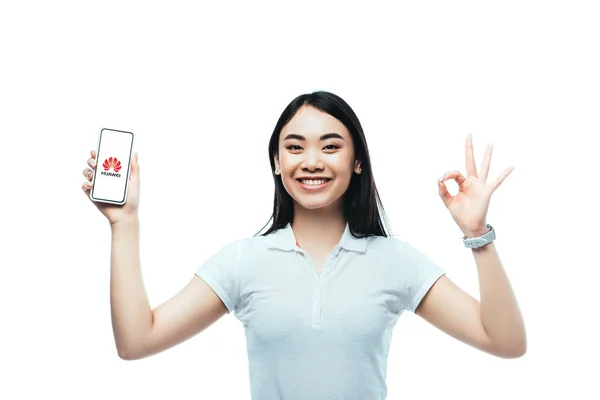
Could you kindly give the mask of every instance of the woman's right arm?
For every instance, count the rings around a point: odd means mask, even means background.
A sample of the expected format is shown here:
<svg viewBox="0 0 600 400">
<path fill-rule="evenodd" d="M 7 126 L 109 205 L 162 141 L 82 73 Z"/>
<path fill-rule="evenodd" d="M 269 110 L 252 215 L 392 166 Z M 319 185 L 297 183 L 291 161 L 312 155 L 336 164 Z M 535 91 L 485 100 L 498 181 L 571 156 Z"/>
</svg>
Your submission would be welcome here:
<svg viewBox="0 0 600 400">
<path fill-rule="evenodd" d="M 227 312 L 225 305 L 212 289 L 197 275 L 175 296 L 155 309 L 151 310 L 142 280 L 139 241 L 139 223 L 138 212 L 140 197 L 140 168 L 137 151 L 130 159 L 129 187 L 125 204 L 121 205 L 91 201 L 109 221 L 111 229 L 110 301 L 113 330 L 118 354 L 122 359 L 131 360 L 143 358 L 167 349 L 191 337 L 207 328 Z M 97 162 L 97 150 L 91 150 L 87 168 L 82 171 L 86 178 L 81 189 L 90 200 L 90 193 Z"/>
<path fill-rule="evenodd" d="M 125 360 L 135 360 L 153 355 L 176 345 L 201 332 L 227 313 L 227 308 L 213 290 L 199 277 L 195 275 L 189 283 L 177 294 L 151 311 L 142 279 L 139 245 L 139 220 L 136 216 L 110 225 L 112 234 L 110 284 L 110 305 L 113 329 L 118 355 Z"/>
<path fill-rule="evenodd" d="M 192 279 L 180 292 L 164 303 L 152 310 L 142 280 L 139 244 L 139 221 L 138 214 L 111 224 L 111 257 L 110 290 L 111 317 L 116 346 L 119 357 L 125 360 L 136 360 L 155 354 L 174 346 L 190 338 L 210 326 L 227 312 L 225 305 L 212 289 L 199 277 L 195 275 Z"/>
</svg>

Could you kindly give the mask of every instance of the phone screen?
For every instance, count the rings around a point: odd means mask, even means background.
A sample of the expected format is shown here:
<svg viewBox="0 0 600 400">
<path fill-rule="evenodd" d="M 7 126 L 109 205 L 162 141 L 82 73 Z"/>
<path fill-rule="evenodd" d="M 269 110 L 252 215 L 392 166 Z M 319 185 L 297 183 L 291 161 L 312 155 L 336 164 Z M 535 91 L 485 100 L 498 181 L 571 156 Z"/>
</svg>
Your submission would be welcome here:
<svg viewBox="0 0 600 400">
<path fill-rule="evenodd" d="M 90 193 L 90 198 L 95 201 L 117 204 L 124 204 L 126 200 L 127 190 L 129 180 L 130 162 L 133 149 L 133 143 L 134 135 L 130 132 L 103 128 L 99 136 L 96 161 L 96 165 L 93 176 L 92 189 Z"/>
</svg>

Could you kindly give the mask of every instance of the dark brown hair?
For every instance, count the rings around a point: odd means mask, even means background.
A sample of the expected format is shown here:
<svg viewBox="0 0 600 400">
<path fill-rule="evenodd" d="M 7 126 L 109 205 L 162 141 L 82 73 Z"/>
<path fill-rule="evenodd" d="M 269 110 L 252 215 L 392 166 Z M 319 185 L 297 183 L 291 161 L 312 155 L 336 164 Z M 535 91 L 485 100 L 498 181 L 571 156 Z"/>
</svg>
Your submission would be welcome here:
<svg viewBox="0 0 600 400">
<path fill-rule="evenodd" d="M 353 140 L 355 152 L 355 157 L 360 163 L 362 171 L 359 175 L 353 174 L 348 188 L 343 197 L 343 211 L 353 236 L 357 237 L 372 236 L 388 236 L 392 233 L 389 228 L 385 229 L 379 213 L 384 217 L 387 226 L 389 226 L 375 183 L 372 171 L 368 148 L 363 130 L 358 118 L 349 105 L 341 97 L 323 90 L 297 96 L 283 111 L 276 125 L 269 142 L 268 153 L 275 184 L 273 213 L 269 221 L 273 221 L 271 227 L 261 236 L 265 236 L 285 226 L 293 221 L 293 200 L 283 185 L 280 175 L 274 175 L 275 166 L 274 159 L 278 154 L 280 133 L 284 126 L 289 122 L 302 106 L 307 105 L 314 107 L 332 116 L 342 122 L 348 130 Z"/>
</svg>

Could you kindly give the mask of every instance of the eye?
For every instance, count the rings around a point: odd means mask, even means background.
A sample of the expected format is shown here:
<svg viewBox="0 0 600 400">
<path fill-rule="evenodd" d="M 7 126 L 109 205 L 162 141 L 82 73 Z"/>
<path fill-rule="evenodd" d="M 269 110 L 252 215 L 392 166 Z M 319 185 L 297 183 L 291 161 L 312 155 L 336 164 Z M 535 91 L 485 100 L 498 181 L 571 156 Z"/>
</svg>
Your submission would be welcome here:
<svg viewBox="0 0 600 400">
<path fill-rule="evenodd" d="M 336 145 L 332 144 L 325 146 L 325 149 L 332 150 L 339 149 L 340 147 Z M 302 148 L 298 145 L 291 145 L 286 148 L 289 150 L 298 150 Z M 299 149 L 296 149 L 297 148 Z"/>
</svg>

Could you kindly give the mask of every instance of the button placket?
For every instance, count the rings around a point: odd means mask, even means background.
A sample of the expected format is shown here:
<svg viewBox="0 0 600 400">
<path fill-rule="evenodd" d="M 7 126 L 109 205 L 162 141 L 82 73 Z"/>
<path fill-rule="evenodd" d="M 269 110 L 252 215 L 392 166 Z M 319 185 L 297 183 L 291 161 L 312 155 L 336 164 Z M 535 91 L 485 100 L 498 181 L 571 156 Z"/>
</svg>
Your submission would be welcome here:
<svg viewBox="0 0 600 400">
<path fill-rule="evenodd" d="M 335 265 L 340 254 L 342 248 L 338 245 L 332 252 L 327 259 L 325 267 L 322 273 L 322 277 L 328 276 L 329 274 L 332 270 Z"/>
<path fill-rule="evenodd" d="M 313 292 L 312 319 L 314 327 L 320 327 L 322 324 L 322 314 L 323 304 L 322 300 L 323 288 L 323 282 L 322 278 L 325 272 L 326 268 L 325 266 L 320 278 L 317 274 L 314 266 L 311 262 L 310 264 L 316 280 L 315 285 Z M 309 256 L 307 259 L 310 260 Z"/>
<path fill-rule="evenodd" d="M 298 250 L 305 260 L 307 265 L 310 269 L 315 281 L 315 285 L 313 288 L 313 294 L 311 310 L 312 310 L 312 323 L 315 328 L 323 328 L 323 289 L 331 270 L 335 265 L 342 250 L 342 247 L 338 245 L 330 254 L 327 259 L 320 277 L 316 272 L 314 264 L 311 259 L 309 254 L 302 250 Z"/>
</svg>

